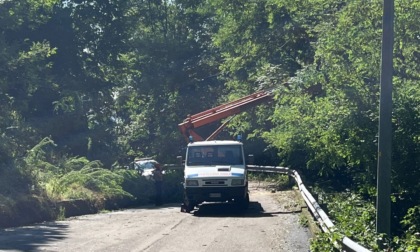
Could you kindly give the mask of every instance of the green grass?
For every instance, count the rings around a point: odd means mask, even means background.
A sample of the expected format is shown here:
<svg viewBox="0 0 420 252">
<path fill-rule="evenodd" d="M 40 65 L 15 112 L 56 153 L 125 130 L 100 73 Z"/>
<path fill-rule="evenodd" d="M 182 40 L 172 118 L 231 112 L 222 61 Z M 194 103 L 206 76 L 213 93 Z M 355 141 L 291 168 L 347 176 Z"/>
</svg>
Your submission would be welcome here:
<svg viewBox="0 0 420 252">
<path fill-rule="evenodd" d="M 275 190 L 284 190 L 291 189 L 293 188 L 293 184 L 290 180 L 288 175 L 283 174 L 271 173 L 253 172 L 249 172 L 248 176 L 249 180 L 260 182 L 264 182 L 265 183 L 270 184 L 270 187 L 274 187 Z"/>
</svg>

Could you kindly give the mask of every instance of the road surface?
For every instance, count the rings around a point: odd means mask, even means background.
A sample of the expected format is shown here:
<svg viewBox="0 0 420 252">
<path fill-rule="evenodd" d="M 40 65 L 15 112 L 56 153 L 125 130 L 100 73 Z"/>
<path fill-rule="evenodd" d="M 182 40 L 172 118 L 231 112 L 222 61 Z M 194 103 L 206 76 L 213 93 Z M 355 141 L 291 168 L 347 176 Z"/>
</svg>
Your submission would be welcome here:
<svg viewBox="0 0 420 252">
<path fill-rule="evenodd" d="M 146 251 L 153 252 L 168 251 L 172 252 L 181 251 L 242 251 L 272 251 L 305 252 L 309 251 L 310 232 L 299 224 L 300 208 L 294 191 L 272 192 L 255 183 L 250 188 L 250 208 L 242 213 L 231 204 L 204 204 L 198 209 L 190 213 L 181 213 L 179 204 L 165 204 L 161 207 L 147 206 L 140 208 L 70 218 L 64 221 L 51 222 L 30 226 L 0 230 L 0 251 Z"/>
</svg>

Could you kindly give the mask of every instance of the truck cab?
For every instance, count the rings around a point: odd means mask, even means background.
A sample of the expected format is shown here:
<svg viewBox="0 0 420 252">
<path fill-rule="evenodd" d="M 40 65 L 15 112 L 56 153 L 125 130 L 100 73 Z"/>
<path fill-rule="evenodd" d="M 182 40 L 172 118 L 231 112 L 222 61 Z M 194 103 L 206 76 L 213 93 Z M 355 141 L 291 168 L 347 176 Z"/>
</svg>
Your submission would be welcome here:
<svg viewBox="0 0 420 252">
<path fill-rule="evenodd" d="M 229 140 L 214 140 L 210 141 L 204 141 L 192 142 L 188 144 L 186 153 L 184 173 L 184 200 L 181 211 L 188 212 L 192 211 L 195 207 L 204 202 L 233 202 L 243 209 L 247 208 L 249 203 L 248 184 L 245 160 L 242 142 Z"/>
</svg>

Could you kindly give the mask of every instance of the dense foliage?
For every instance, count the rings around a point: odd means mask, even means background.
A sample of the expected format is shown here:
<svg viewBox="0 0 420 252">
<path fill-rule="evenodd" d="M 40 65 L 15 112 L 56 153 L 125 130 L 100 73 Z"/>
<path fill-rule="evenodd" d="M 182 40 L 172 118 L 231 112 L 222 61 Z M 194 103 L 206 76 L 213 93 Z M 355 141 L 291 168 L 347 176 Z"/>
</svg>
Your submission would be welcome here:
<svg viewBox="0 0 420 252">
<path fill-rule="evenodd" d="M 95 197 L 141 197 L 135 182 L 148 183 L 124 169 L 136 157 L 151 156 L 164 163 L 174 162 L 176 156 L 181 155 L 185 144 L 177 126 L 186 116 L 261 89 L 274 89 L 274 102 L 235 117 L 224 135 L 244 133 L 248 151 L 254 153 L 258 162 L 273 165 L 281 164 L 302 171 L 309 182 L 339 193 L 350 189 L 351 197 L 334 199 L 339 207 L 329 208 L 345 234 L 372 247 L 376 238 L 372 225 L 375 199 L 381 38 L 382 32 L 382 1 L 300 0 L 223 1 L 219 0 L 123 0 L 65 0 L 0 0 L 0 198 L 4 203 L 16 194 L 36 193 L 54 198 Z M 420 2 L 408 0 L 396 0 L 395 5 L 394 84 L 392 182 L 393 204 L 392 237 L 388 244 L 396 249 L 411 251 L 419 245 L 420 101 L 419 85 L 420 77 Z M 363 206 L 360 220 L 348 226 L 344 218 L 355 204 Z M 313 247 L 322 247 L 322 238 Z M 358 199 L 354 204 L 346 198 Z"/>
</svg>

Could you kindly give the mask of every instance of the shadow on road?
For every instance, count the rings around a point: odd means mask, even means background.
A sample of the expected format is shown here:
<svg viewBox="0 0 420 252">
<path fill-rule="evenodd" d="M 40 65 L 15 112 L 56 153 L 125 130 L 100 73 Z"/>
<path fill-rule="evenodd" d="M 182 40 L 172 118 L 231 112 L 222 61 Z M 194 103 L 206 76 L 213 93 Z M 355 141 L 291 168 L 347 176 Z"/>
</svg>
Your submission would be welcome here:
<svg viewBox="0 0 420 252">
<path fill-rule="evenodd" d="M 38 247 L 48 243 L 64 239 L 66 237 L 65 233 L 69 225 L 52 222 L 51 223 L 41 224 L 33 226 L 12 228 L 8 228 L 0 231 L 0 250 L 7 250 L 30 251 L 37 251 Z"/>
<path fill-rule="evenodd" d="M 199 208 L 194 210 L 193 215 L 199 217 L 273 217 L 274 215 L 270 213 L 265 212 L 263 208 L 259 202 L 254 202 L 250 201 L 248 209 L 244 210 L 239 208 L 233 203 L 205 203 L 199 206 Z"/>
</svg>

